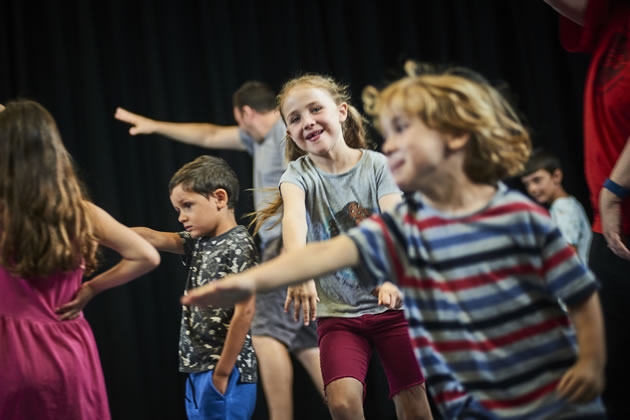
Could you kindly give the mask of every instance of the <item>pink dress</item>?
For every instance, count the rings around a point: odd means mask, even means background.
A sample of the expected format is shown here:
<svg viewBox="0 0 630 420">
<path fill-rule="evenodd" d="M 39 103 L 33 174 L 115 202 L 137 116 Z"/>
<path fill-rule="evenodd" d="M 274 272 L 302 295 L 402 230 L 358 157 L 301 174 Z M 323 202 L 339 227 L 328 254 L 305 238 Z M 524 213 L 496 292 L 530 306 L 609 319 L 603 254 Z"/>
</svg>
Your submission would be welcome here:
<svg viewBox="0 0 630 420">
<path fill-rule="evenodd" d="M 82 268 L 70 273 L 61 273 L 37 280 L 28 280 L 15 277 L 0 265 L 0 416 L 1 420 L 34 419 L 94 420 L 111 419 L 102 371 L 95 340 L 90 327 L 83 314 L 73 321 L 58 321 L 54 309 L 72 299 L 82 281 Z"/>
</svg>

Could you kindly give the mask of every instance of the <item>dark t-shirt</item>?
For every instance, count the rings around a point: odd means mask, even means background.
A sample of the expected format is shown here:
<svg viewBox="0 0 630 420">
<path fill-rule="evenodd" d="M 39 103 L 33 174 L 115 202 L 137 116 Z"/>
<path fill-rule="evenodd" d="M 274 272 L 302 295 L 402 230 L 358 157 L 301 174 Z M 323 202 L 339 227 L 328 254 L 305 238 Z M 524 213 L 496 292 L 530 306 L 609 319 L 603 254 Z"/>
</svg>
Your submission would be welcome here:
<svg viewBox="0 0 630 420">
<path fill-rule="evenodd" d="M 216 237 L 192 238 L 188 232 L 179 232 L 184 242 L 184 253 L 183 262 L 188 268 L 185 290 L 199 287 L 231 274 L 247 270 L 256 264 L 258 258 L 254 242 L 244 226 L 240 225 Z M 179 356 L 179 371 L 189 373 L 205 372 L 214 369 L 220 357 L 235 307 L 199 307 L 183 306 L 180 333 Z M 242 349 L 237 358 L 236 365 L 240 374 L 241 382 L 254 384 L 257 380 L 257 362 L 251 340 L 251 334 L 248 333 Z"/>
</svg>

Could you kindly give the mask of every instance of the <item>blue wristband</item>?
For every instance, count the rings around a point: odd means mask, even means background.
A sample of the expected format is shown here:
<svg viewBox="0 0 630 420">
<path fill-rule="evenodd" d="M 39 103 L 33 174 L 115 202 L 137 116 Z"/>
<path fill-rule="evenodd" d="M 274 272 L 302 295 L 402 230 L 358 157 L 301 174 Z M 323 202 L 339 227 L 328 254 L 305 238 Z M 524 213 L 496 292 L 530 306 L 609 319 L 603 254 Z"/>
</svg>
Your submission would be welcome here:
<svg viewBox="0 0 630 420">
<path fill-rule="evenodd" d="M 610 191 L 611 192 L 618 197 L 622 199 L 626 197 L 630 194 L 630 189 L 627 188 L 620 185 L 608 178 L 604 181 L 603 187 Z"/>
</svg>

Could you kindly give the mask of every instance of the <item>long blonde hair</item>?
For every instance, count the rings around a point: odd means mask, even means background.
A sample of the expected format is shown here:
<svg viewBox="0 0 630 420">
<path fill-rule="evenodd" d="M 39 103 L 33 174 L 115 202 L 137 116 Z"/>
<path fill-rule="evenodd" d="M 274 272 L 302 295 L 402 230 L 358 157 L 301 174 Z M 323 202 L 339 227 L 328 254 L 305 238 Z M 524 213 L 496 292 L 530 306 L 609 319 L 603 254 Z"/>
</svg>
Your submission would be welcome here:
<svg viewBox="0 0 630 420">
<path fill-rule="evenodd" d="M 365 128 L 367 121 L 355 107 L 349 104 L 350 100 L 349 87 L 338 83 L 332 77 L 318 74 L 306 74 L 299 77 L 292 79 L 285 83 L 277 97 L 277 106 L 286 125 L 286 116 L 282 114 L 282 107 L 288 96 L 293 89 L 304 86 L 312 87 L 326 91 L 337 105 L 348 103 L 348 116 L 342 125 L 342 133 L 346 144 L 352 148 L 368 148 L 368 141 Z M 267 207 L 251 214 L 255 216 L 250 225 L 255 223 L 255 232 L 257 233 L 264 222 L 281 211 L 282 207 L 282 197 L 276 189 L 276 195 Z M 285 156 L 288 162 L 293 161 L 306 154 L 295 144 L 288 134 L 285 138 Z"/>
<path fill-rule="evenodd" d="M 60 272 L 72 271 L 85 264 L 87 274 L 96 268 L 98 243 L 93 233 L 93 226 L 83 192 L 72 165 L 71 158 L 63 144 L 54 119 L 46 109 L 34 101 L 18 100 L 6 104 L 6 109 L 0 113 L 0 264 L 17 276 L 28 278 L 40 277 Z"/>
<path fill-rule="evenodd" d="M 521 171 L 531 152 L 531 142 L 529 134 L 515 110 L 500 92 L 475 73 L 461 68 L 453 68 L 443 71 L 409 76 L 391 84 L 381 91 L 371 86 L 364 89 L 363 98 L 367 114 L 378 118 L 385 109 L 420 118 L 427 127 L 445 134 L 456 136 L 468 134 L 470 138 L 465 152 L 464 171 L 469 178 L 476 182 L 491 184 Z M 407 65 L 407 70 L 412 73 L 418 71 L 419 66 Z"/>
</svg>

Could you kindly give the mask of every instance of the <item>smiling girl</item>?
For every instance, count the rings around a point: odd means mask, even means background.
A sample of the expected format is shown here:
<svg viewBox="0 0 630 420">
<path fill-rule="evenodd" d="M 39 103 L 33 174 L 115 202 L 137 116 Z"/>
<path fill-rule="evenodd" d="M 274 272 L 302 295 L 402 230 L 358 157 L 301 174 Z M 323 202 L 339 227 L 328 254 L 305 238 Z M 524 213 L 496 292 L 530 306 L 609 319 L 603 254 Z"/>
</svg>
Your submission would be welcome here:
<svg viewBox="0 0 630 420">
<path fill-rule="evenodd" d="M 328 77 L 317 75 L 306 75 L 287 82 L 278 96 L 278 106 L 287 125 L 286 155 L 290 163 L 280 182 L 281 199 L 260 214 L 259 223 L 274 214 L 283 206 L 282 228 L 285 250 L 291 250 L 305 246 L 307 242 L 326 240 L 355 226 L 366 217 L 392 207 L 401 201 L 401 194 L 388 171 L 386 159 L 382 154 L 368 150 L 362 118 L 358 111 L 350 105 L 347 89 Z M 366 373 L 372 350 L 376 350 L 382 361 L 399 418 L 431 418 L 422 376 L 412 352 L 398 289 L 389 282 L 378 288 L 361 286 L 353 270 L 345 269 L 289 288 L 285 311 L 294 300 L 294 314 L 297 321 L 301 306 L 306 324 L 318 315 L 318 338 L 323 378 L 330 411 L 334 419 L 363 417 L 362 398 L 364 394 Z"/>
</svg>

